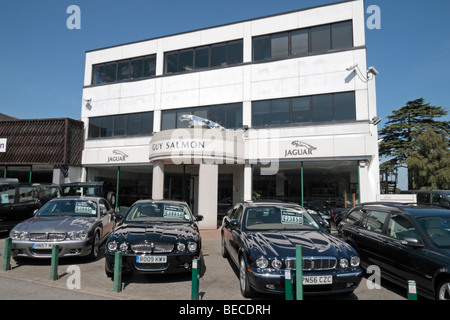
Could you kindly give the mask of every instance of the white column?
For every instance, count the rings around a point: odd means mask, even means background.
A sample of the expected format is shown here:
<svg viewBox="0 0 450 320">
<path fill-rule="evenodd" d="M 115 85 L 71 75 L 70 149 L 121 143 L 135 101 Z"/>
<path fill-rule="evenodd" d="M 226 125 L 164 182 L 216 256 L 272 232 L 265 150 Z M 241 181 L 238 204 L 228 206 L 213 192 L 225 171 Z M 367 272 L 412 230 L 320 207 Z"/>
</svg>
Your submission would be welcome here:
<svg viewBox="0 0 450 320">
<path fill-rule="evenodd" d="M 252 184 L 253 184 L 252 180 L 253 178 L 252 165 L 250 164 L 245 164 L 244 169 L 244 201 L 247 201 L 252 200 L 252 193 L 253 189 Z"/>
<path fill-rule="evenodd" d="M 217 229 L 217 215 L 218 197 L 217 193 L 218 189 L 218 165 L 200 164 L 199 171 L 198 200 L 198 214 L 203 216 L 204 220 L 199 223 L 200 229 Z"/>
<path fill-rule="evenodd" d="M 155 161 L 153 164 L 153 172 L 152 193 L 152 199 L 156 200 L 160 200 L 164 198 L 164 163 L 161 161 Z"/>
</svg>

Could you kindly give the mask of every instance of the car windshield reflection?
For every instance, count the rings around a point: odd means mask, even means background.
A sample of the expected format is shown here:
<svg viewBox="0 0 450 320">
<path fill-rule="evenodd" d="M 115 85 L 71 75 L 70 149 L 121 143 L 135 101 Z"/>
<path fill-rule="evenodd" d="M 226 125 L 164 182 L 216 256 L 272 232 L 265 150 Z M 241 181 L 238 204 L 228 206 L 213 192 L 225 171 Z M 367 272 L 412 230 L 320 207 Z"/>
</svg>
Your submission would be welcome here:
<svg viewBox="0 0 450 320">
<path fill-rule="evenodd" d="M 312 216 L 307 213 L 306 210 L 300 210 L 291 208 L 272 206 L 261 206 L 261 207 L 248 208 L 245 219 L 245 228 L 250 231 L 276 230 L 318 230 L 320 228 Z"/>
<path fill-rule="evenodd" d="M 48 203 L 38 212 L 37 217 L 65 216 L 97 217 L 97 202 L 89 200 L 71 199 L 64 200 L 54 201 Z"/>
<path fill-rule="evenodd" d="M 182 205 L 177 204 L 163 203 L 137 203 L 131 207 L 126 216 L 124 220 L 125 223 L 188 223 L 192 222 L 191 216 L 187 207 Z"/>
</svg>

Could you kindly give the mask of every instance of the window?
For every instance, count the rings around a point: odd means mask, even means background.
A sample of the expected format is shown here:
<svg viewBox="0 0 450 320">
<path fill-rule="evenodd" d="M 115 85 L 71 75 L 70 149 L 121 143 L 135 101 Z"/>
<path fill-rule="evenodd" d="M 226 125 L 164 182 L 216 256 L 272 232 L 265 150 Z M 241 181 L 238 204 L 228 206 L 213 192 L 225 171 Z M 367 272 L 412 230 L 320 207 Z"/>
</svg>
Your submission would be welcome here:
<svg viewBox="0 0 450 320">
<path fill-rule="evenodd" d="M 190 108 L 186 108 L 170 110 L 162 110 L 161 130 L 167 130 L 179 128 L 188 128 L 189 124 L 187 121 L 181 122 L 179 119 L 180 116 L 185 114 L 198 116 L 215 122 L 229 129 L 242 128 L 242 103 L 235 103 L 233 104 L 229 104 Z"/>
<path fill-rule="evenodd" d="M 253 61 L 260 61 L 285 58 L 292 56 L 297 56 L 306 55 L 312 53 L 323 53 L 331 50 L 353 48 L 353 38 L 352 21 L 345 21 L 336 23 L 295 30 L 286 32 L 254 37 L 252 41 L 253 47 Z"/>
<path fill-rule="evenodd" d="M 92 139 L 113 137 L 128 136 L 151 135 L 153 131 L 153 112 L 146 112 L 142 113 L 128 114 L 109 116 L 89 118 L 88 134 L 88 138 Z"/>
<path fill-rule="evenodd" d="M 353 211 L 347 216 L 345 220 L 347 224 L 348 223 L 354 225 L 358 225 L 363 216 L 364 216 L 365 212 L 361 210 L 357 210 Z"/>
<path fill-rule="evenodd" d="M 211 45 L 187 49 L 165 53 L 165 73 L 172 73 L 183 72 L 198 69 L 221 67 L 238 63 L 242 63 L 243 59 L 243 40 L 238 40 L 234 41 L 226 42 Z"/>
<path fill-rule="evenodd" d="M 280 125 L 306 123 L 348 121 L 356 121 L 355 92 L 340 93 L 300 97 L 259 101 L 252 102 L 252 126 L 257 127 L 275 125 Z"/>
<path fill-rule="evenodd" d="M 370 211 L 368 215 L 366 217 L 363 222 L 362 227 L 370 231 L 372 231 L 378 233 L 382 233 L 385 222 L 388 215 L 388 213 L 387 212 L 375 211 Z"/>
<path fill-rule="evenodd" d="M 399 240 L 409 237 L 419 239 L 418 233 L 413 225 L 407 218 L 397 214 L 392 214 L 389 221 L 388 230 L 388 235 Z"/>
<path fill-rule="evenodd" d="M 149 56 L 142 57 L 110 62 L 93 66 L 92 84 L 94 85 L 126 81 L 132 79 L 139 79 L 154 76 L 156 73 L 156 55 Z"/>
</svg>

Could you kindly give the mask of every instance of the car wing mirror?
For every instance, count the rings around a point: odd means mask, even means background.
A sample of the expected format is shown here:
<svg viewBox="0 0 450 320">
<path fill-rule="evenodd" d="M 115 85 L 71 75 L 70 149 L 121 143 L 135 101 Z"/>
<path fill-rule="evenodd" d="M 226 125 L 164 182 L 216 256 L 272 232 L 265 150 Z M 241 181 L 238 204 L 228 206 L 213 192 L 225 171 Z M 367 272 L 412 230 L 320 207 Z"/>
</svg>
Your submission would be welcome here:
<svg viewBox="0 0 450 320">
<path fill-rule="evenodd" d="M 412 237 L 406 237 L 402 239 L 401 242 L 402 245 L 409 246 L 417 248 L 423 247 L 423 245 L 419 240 L 419 239 Z"/>
<path fill-rule="evenodd" d="M 33 215 L 35 216 L 39 211 L 39 209 L 35 209 L 37 210 L 34 210 Z"/>
<path fill-rule="evenodd" d="M 195 220 L 199 222 L 202 221 L 203 221 L 204 218 L 203 215 L 197 215 L 195 218 Z"/>
<path fill-rule="evenodd" d="M 230 221 L 231 226 L 236 227 L 239 225 L 239 221 L 235 219 L 234 219 Z"/>
</svg>

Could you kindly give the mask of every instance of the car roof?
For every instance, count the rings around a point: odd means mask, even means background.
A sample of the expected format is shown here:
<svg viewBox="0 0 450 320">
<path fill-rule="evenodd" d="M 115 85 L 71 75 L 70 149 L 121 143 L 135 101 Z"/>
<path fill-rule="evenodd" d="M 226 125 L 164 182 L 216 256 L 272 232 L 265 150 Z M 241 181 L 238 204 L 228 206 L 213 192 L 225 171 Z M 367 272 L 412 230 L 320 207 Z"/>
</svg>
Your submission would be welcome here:
<svg viewBox="0 0 450 320">
<path fill-rule="evenodd" d="M 420 204 L 412 203 L 401 203 L 375 202 L 370 203 L 363 203 L 358 206 L 366 207 L 364 206 L 375 207 L 382 207 L 391 209 L 395 209 L 417 217 L 436 215 L 450 215 L 450 210 L 437 206 Z"/>
<path fill-rule="evenodd" d="M 279 200 L 273 200 L 267 199 L 269 200 L 263 200 L 247 201 L 243 202 L 244 205 L 249 206 L 274 206 L 278 206 L 291 207 L 295 206 L 296 207 L 300 207 L 302 206 L 296 203 L 283 201 Z"/>
<path fill-rule="evenodd" d="M 79 200 L 97 200 L 104 199 L 103 197 L 89 196 L 64 196 L 62 197 L 58 197 L 51 200 L 51 201 L 68 200 L 66 199 Z"/>
<path fill-rule="evenodd" d="M 187 203 L 186 202 L 181 200 L 167 199 L 161 199 L 157 200 L 151 199 L 144 199 L 134 202 L 137 203 L 163 203 L 161 202 L 167 203 L 180 204 L 187 205 Z"/>
</svg>

